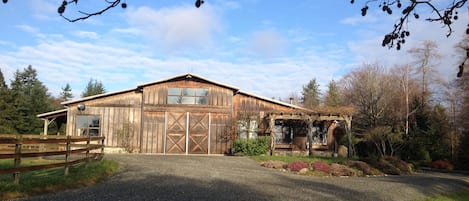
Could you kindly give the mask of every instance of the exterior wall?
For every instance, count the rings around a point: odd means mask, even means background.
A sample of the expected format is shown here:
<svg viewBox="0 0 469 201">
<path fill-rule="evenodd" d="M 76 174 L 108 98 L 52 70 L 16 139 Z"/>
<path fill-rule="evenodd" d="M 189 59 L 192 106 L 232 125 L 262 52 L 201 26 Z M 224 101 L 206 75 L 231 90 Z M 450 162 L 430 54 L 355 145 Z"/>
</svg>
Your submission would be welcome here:
<svg viewBox="0 0 469 201">
<path fill-rule="evenodd" d="M 105 145 L 109 147 L 116 147 L 120 145 L 118 141 L 118 133 L 124 129 L 124 126 L 129 126 L 131 127 L 129 135 L 133 136 L 132 141 L 133 147 L 138 148 L 139 146 L 139 136 L 141 111 L 140 106 L 141 94 L 132 91 L 124 93 L 92 100 L 89 100 L 72 104 L 68 108 L 68 112 L 67 135 L 75 136 L 80 135 L 77 130 L 76 119 L 77 115 L 98 115 L 100 118 L 100 134 L 106 137 Z M 77 107 L 79 104 L 84 104 L 87 108 L 83 111 L 78 111 Z"/>
<path fill-rule="evenodd" d="M 234 136 L 237 120 L 248 117 L 258 119 L 261 132 L 264 133 L 269 124 L 264 120 L 268 113 L 275 112 L 295 112 L 293 108 L 261 99 L 244 93 L 236 93 L 237 89 L 224 86 L 201 79 L 181 77 L 166 81 L 142 86 L 139 92 L 130 90 L 93 99 L 74 102 L 68 105 L 68 112 L 67 135 L 81 135 L 77 130 L 76 115 L 96 115 L 100 117 L 100 134 L 106 137 L 105 145 L 109 147 L 117 147 L 121 146 L 119 134 L 126 129 L 132 137 L 129 141 L 135 152 L 149 153 L 180 154 L 224 154 L 230 150 Z M 168 92 L 169 87 L 186 88 L 208 88 L 208 105 L 186 104 L 167 104 Z M 83 111 L 78 111 L 77 106 L 83 103 L 87 108 Z"/>
<path fill-rule="evenodd" d="M 265 135 L 269 128 L 269 124 L 268 119 L 264 118 L 270 113 L 274 113 L 283 112 L 288 113 L 295 112 L 296 109 L 286 106 L 281 105 L 263 100 L 255 97 L 250 96 L 246 94 L 239 93 L 234 96 L 234 104 L 233 108 L 235 119 L 243 121 L 252 120 L 254 119 L 259 124 L 258 133 L 260 135 Z"/>
<path fill-rule="evenodd" d="M 186 141 L 184 134 L 186 128 L 189 128 L 190 133 L 197 133 L 194 129 L 198 126 L 204 129 L 198 132 L 207 133 L 207 138 L 211 141 L 203 145 L 204 150 L 209 149 L 211 154 L 222 154 L 229 150 L 231 142 L 226 136 L 231 126 L 232 107 L 233 101 L 233 90 L 200 80 L 196 79 L 183 79 L 151 85 L 143 87 L 144 103 L 144 125 L 142 150 L 146 153 L 171 153 L 185 151 L 184 142 L 187 142 L 189 151 L 194 150 L 190 148 L 197 145 L 192 144 L 192 138 Z M 169 87 L 192 88 L 206 88 L 209 90 L 208 97 L 208 105 L 200 105 L 167 104 L 167 92 Z M 190 121 L 188 126 L 185 121 L 188 117 Z M 180 145 L 173 145 L 180 141 Z M 177 138 L 178 135 L 184 139 Z M 196 122 L 191 122 L 198 119 L 200 119 Z"/>
</svg>

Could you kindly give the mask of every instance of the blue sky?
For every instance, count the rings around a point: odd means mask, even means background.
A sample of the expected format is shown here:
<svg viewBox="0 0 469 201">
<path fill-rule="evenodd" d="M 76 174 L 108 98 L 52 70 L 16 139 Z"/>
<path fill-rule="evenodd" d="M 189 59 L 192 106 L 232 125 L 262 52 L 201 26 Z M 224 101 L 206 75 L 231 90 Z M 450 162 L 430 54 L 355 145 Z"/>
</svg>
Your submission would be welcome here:
<svg viewBox="0 0 469 201">
<path fill-rule="evenodd" d="M 8 81 L 12 79 L 15 71 L 31 65 L 38 71 L 39 78 L 48 88 L 51 94 L 58 95 L 61 87 L 70 84 L 75 98 L 82 92 L 90 78 L 99 79 L 109 92 L 132 88 L 139 84 L 158 80 L 189 72 L 214 80 L 238 87 L 245 91 L 268 97 L 287 99 L 292 93 L 299 94 L 302 86 L 315 77 L 323 90 L 331 79 L 338 80 L 347 73 L 365 63 L 379 63 L 387 67 L 412 62 L 406 51 L 419 45 L 424 40 L 432 40 L 438 43 L 443 57 L 437 68 L 445 79 L 453 79 L 457 71 L 458 59 L 453 46 L 462 39 L 468 21 L 464 16 L 453 25 L 454 32 L 450 38 L 445 38 L 446 30 L 439 24 L 412 19 L 409 24 L 411 35 L 401 52 L 381 47 L 382 36 L 391 30 L 397 15 L 388 16 L 372 5 L 366 18 L 359 15 L 363 0 L 352 5 L 349 0 L 320 1 L 314 0 L 286 1 L 248 0 L 229 1 L 217 0 L 206 0 L 204 5 L 198 9 L 194 7 L 194 0 L 127 0 L 128 9 L 115 8 L 99 16 L 75 23 L 67 22 L 56 13 L 61 0 L 11 0 L 6 4 L 0 4 L 0 68 Z M 78 6 L 69 5 L 65 14 L 71 17 L 78 15 L 76 8 L 83 11 L 91 11 L 104 4 L 98 0 L 80 0 Z M 467 12 L 463 9 L 460 15 L 467 16 Z M 447 1 L 436 1 L 443 4 Z"/>
</svg>

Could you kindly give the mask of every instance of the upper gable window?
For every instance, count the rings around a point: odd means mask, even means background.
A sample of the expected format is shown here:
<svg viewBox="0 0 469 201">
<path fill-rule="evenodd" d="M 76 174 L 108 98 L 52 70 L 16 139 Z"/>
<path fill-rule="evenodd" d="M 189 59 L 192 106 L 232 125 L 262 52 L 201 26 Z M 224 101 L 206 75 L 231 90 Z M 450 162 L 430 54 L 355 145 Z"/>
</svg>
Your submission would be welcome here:
<svg viewBox="0 0 469 201">
<path fill-rule="evenodd" d="M 190 104 L 207 105 L 208 103 L 208 89 L 204 88 L 168 88 L 168 92 L 167 103 L 170 104 Z"/>
</svg>

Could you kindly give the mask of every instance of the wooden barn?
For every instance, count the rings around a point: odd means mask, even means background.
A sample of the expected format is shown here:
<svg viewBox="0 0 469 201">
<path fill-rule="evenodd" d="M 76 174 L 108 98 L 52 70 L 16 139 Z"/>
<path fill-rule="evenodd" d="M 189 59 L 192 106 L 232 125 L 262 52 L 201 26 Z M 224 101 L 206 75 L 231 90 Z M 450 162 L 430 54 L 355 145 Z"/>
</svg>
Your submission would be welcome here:
<svg viewBox="0 0 469 201">
<path fill-rule="evenodd" d="M 294 144 L 296 138 L 304 137 L 312 128 L 312 122 L 316 120 L 345 120 L 343 115 L 323 116 L 298 106 L 248 93 L 229 85 L 207 79 L 194 74 L 184 74 L 166 79 L 140 85 L 135 88 L 83 98 L 62 103 L 66 109 L 37 115 L 45 121 L 43 133 L 47 134 L 50 121 L 59 120 L 66 122 L 66 135 L 79 136 L 85 135 L 96 136 L 106 136 L 105 144 L 108 149 L 117 148 L 130 152 L 168 154 L 224 154 L 230 152 L 232 143 L 235 138 L 249 138 L 264 135 L 272 136 L 272 148 L 286 144 Z M 293 129 L 291 122 L 300 121 L 303 129 Z M 327 141 L 322 140 L 319 144 L 327 145 Z M 285 129 L 286 124 L 290 129 Z"/>
</svg>

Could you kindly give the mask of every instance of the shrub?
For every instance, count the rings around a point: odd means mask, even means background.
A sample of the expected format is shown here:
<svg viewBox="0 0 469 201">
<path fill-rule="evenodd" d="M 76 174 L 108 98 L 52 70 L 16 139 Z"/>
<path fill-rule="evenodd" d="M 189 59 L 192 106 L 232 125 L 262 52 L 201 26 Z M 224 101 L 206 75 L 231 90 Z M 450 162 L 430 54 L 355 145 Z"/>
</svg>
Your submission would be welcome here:
<svg viewBox="0 0 469 201">
<path fill-rule="evenodd" d="M 384 161 L 385 160 L 389 162 L 395 167 L 399 169 L 402 173 L 410 173 L 412 172 L 412 168 L 411 167 L 408 163 L 396 157 L 386 156 L 388 157 L 384 157 Z"/>
<path fill-rule="evenodd" d="M 397 168 L 390 163 L 390 162 L 383 159 L 378 160 L 372 159 L 368 159 L 366 160 L 365 160 L 369 165 L 373 167 L 386 174 L 395 175 L 401 175 L 402 173 L 399 168 Z"/>
<path fill-rule="evenodd" d="M 330 166 L 331 168 L 331 174 L 335 176 L 352 176 L 356 175 L 356 172 L 352 169 L 346 166 L 335 163 L 334 163 Z"/>
<path fill-rule="evenodd" d="M 288 169 L 292 170 L 290 171 L 298 172 L 302 169 L 307 168 L 309 168 L 309 165 L 306 163 L 302 161 L 296 161 L 288 163 Z"/>
<path fill-rule="evenodd" d="M 235 140 L 233 144 L 233 148 L 235 153 L 240 152 L 245 154 L 246 155 L 253 156 L 265 154 L 270 150 L 270 139 L 267 137 L 257 137 L 259 138 L 249 139 L 239 139 Z"/>
<path fill-rule="evenodd" d="M 433 162 L 429 164 L 429 167 L 433 168 L 449 170 L 453 170 L 454 168 L 454 166 L 449 162 L 445 160 L 436 160 L 438 161 L 433 161 Z"/>
<path fill-rule="evenodd" d="M 325 162 L 321 161 L 314 161 L 311 166 L 312 166 L 313 170 L 322 171 L 320 172 L 330 173 L 331 168 L 329 164 Z"/>
<path fill-rule="evenodd" d="M 282 161 L 274 161 L 270 160 L 268 161 L 267 161 L 263 163 L 262 164 L 263 167 L 278 169 L 282 169 L 286 167 L 287 167 L 287 163 L 286 163 Z"/>
<path fill-rule="evenodd" d="M 351 167 L 355 168 L 363 172 L 363 174 L 368 175 L 373 175 L 372 168 L 366 163 L 362 161 L 348 161 L 347 164 L 350 168 Z"/>
</svg>

